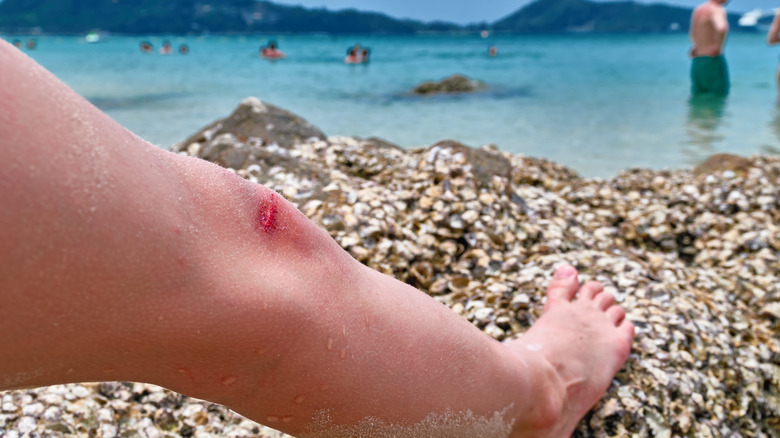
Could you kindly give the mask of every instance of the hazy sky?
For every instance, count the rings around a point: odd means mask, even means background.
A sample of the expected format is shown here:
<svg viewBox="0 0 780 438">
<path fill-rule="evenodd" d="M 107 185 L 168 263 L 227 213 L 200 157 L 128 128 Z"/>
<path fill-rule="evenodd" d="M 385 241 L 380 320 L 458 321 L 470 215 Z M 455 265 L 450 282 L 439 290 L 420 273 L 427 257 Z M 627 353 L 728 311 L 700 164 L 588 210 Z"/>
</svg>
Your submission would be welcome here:
<svg viewBox="0 0 780 438">
<path fill-rule="evenodd" d="M 381 12 L 397 18 L 411 18 L 424 21 L 440 20 L 458 23 L 491 22 L 504 17 L 514 12 L 531 0 L 370 0 L 270 0 L 276 3 L 295 5 L 301 5 L 307 7 L 325 7 L 332 10 L 351 8 L 367 11 Z M 727 9 L 737 12 L 744 12 L 757 8 L 768 9 L 780 6 L 780 0 L 733 0 L 728 4 Z M 640 0 L 645 3 L 665 3 L 689 7 L 693 7 L 705 0 Z"/>
</svg>

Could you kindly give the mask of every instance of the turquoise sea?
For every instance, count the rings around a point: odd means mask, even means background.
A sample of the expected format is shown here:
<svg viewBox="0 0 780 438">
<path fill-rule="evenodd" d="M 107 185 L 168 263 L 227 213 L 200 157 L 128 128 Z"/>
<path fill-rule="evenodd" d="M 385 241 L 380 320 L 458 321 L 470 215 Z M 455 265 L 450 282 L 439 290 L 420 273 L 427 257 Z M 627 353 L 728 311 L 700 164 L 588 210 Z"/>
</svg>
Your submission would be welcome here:
<svg viewBox="0 0 780 438">
<path fill-rule="evenodd" d="M 780 150 L 780 110 L 774 78 L 780 49 L 767 47 L 764 34 L 731 34 L 726 49 L 732 80 L 731 94 L 724 100 L 690 101 L 686 34 L 632 35 L 500 35 L 484 39 L 479 36 L 370 36 L 364 37 L 298 36 L 108 37 L 94 45 L 79 37 L 37 36 L 37 48 L 27 53 L 120 123 L 151 142 L 167 148 L 216 119 L 228 115 L 244 97 L 255 96 L 299 114 L 330 135 L 376 136 L 404 147 L 424 146 L 443 139 L 454 139 L 472 146 L 494 144 L 502 150 L 550 159 L 570 166 L 585 176 L 609 177 L 628 167 L 673 168 L 691 166 L 717 151 L 747 155 Z M 408 92 L 421 81 L 439 79 L 458 72 L 487 83 L 489 90 L 469 96 L 412 97 Z M 372 50 L 369 65 L 346 65 L 342 61 L 348 47 L 358 41 Z M 275 39 L 288 58 L 274 63 L 258 58 L 258 49 L 270 39 Z M 156 52 L 165 39 L 190 46 L 190 54 L 162 56 Z M 155 53 L 145 54 L 138 49 L 142 40 L 153 42 Z M 498 57 L 486 55 L 490 43 L 498 46 Z M 5 36 L 6 40 L 27 38 Z"/>
</svg>

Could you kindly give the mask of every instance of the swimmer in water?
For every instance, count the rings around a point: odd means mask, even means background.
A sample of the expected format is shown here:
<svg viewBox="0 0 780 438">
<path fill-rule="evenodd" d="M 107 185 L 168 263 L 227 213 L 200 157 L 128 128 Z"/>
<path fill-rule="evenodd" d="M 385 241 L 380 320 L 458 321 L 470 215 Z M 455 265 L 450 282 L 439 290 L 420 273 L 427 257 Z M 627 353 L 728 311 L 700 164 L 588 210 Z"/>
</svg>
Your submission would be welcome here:
<svg viewBox="0 0 780 438">
<path fill-rule="evenodd" d="M 364 48 L 359 44 L 355 44 L 354 46 L 348 49 L 347 55 L 344 60 L 345 63 L 350 64 L 354 64 L 367 63 L 369 59 L 369 48 Z"/>
<path fill-rule="evenodd" d="M 357 262 L 327 234 L 278 194 L 207 161 L 172 153 L 147 143 L 112 120 L 12 45 L 0 40 L 0 83 L 7 96 L 0 104 L 0 188 L 0 352 L 0 389 L 26 388 L 71 382 L 134 381 L 158 384 L 181 393 L 222 404 L 251 419 L 296 436 L 327 437 L 359 436 L 502 437 L 568 437 L 591 407 L 598 402 L 629 354 L 634 328 L 599 282 L 580 283 L 574 267 L 559 266 L 548 285 L 545 311 L 532 328 L 516 340 L 499 343 L 425 293 Z"/>
<path fill-rule="evenodd" d="M 159 53 L 164 55 L 168 55 L 172 54 L 172 50 L 173 50 L 170 42 L 166 40 L 165 39 Z"/>
<path fill-rule="evenodd" d="M 270 41 L 266 46 L 261 48 L 260 52 L 260 56 L 266 59 L 273 60 L 282 59 L 286 57 L 285 53 L 278 49 L 277 45 L 275 41 Z"/>
<path fill-rule="evenodd" d="M 361 59 L 357 51 L 354 48 L 350 50 L 345 58 L 344 62 L 349 64 L 353 64 L 360 63 Z"/>
</svg>

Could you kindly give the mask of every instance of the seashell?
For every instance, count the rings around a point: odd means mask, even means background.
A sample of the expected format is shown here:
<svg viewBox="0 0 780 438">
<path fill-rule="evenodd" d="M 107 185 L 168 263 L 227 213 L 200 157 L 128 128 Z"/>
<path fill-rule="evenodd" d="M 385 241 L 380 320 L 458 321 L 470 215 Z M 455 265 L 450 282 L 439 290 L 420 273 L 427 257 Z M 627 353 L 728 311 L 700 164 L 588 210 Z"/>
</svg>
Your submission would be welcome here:
<svg viewBox="0 0 780 438">
<path fill-rule="evenodd" d="M 780 302 L 774 302 L 766 304 L 762 307 L 759 313 L 760 315 L 770 317 L 776 320 L 780 320 Z"/>
<path fill-rule="evenodd" d="M 365 262 L 371 257 L 371 252 L 367 249 L 360 246 L 353 246 L 349 248 L 349 253 L 357 260 L 361 262 Z"/>
<path fill-rule="evenodd" d="M 525 293 L 518 293 L 513 296 L 511 303 L 512 310 L 525 309 L 529 308 L 531 301 L 530 297 Z"/>
<path fill-rule="evenodd" d="M 332 215 L 327 215 L 322 217 L 321 222 L 323 226 L 327 229 L 331 231 L 335 230 L 338 231 L 343 231 L 346 227 L 343 218 L 337 215 L 330 214 Z"/>
<path fill-rule="evenodd" d="M 186 153 L 191 156 L 197 156 L 201 153 L 202 147 L 201 143 L 195 142 L 193 142 L 188 145 L 186 149 Z"/>
<path fill-rule="evenodd" d="M 478 238 L 477 234 L 475 233 L 467 233 L 463 234 L 463 239 L 467 242 L 469 246 L 473 247 L 477 246 Z"/>
<path fill-rule="evenodd" d="M 461 218 L 463 222 L 467 225 L 471 225 L 475 223 L 479 218 L 480 216 L 478 212 L 473 210 L 467 210 L 462 213 Z"/>
<path fill-rule="evenodd" d="M 454 256 L 458 251 L 458 245 L 455 241 L 451 240 L 444 240 L 446 241 L 441 242 L 439 246 L 439 249 L 443 252 L 449 255 Z"/>
<path fill-rule="evenodd" d="M 499 260 L 496 260 L 490 259 L 485 267 L 485 274 L 489 276 L 495 276 L 501 271 L 503 263 Z"/>
<path fill-rule="evenodd" d="M 502 340 L 506 337 L 506 333 L 500 328 L 496 325 L 492 323 L 488 323 L 483 329 L 483 331 L 494 339 L 498 340 Z"/>
<path fill-rule="evenodd" d="M 428 289 L 429 293 L 437 295 L 443 293 L 447 290 L 449 282 L 448 278 L 437 278 L 431 285 Z"/>
<path fill-rule="evenodd" d="M 473 312 L 473 317 L 474 321 L 483 326 L 492 320 L 494 309 L 486 307 L 480 307 Z"/>
<path fill-rule="evenodd" d="M 465 227 L 465 222 L 461 216 L 462 215 L 456 214 L 451 216 L 450 215 L 449 223 L 449 227 L 455 230 L 461 230 Z"/>
<path fill-rule="evenodd" d="M 456 291 L 469 288 L 471 281 L 468 277 L 461 275 L 453 275 L 448 277 L 448 286 L 450 290 Z"/>
</svg>

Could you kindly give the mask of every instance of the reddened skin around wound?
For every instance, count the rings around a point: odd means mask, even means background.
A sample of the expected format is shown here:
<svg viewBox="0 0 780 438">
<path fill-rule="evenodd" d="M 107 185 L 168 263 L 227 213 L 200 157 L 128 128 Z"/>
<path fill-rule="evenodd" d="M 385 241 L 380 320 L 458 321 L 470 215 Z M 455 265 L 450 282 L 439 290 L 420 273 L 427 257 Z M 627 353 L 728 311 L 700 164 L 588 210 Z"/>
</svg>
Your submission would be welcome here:
<svg viewBox="0 0 780 438">
<path fill-rule="evenodd" d="M 266 233 L 272 233 L 278 229 L 278 209 L 279 195 L 271 191 L 267 196 L 262 198 L 259 203 L 257 213 L 257 222 L 256 220 L 257 227 Z"/>
</svg>

